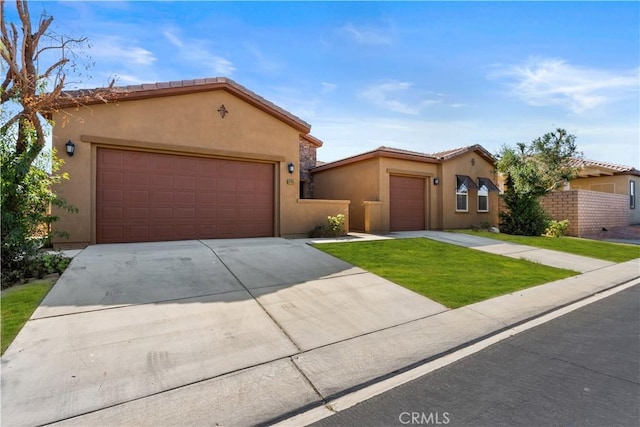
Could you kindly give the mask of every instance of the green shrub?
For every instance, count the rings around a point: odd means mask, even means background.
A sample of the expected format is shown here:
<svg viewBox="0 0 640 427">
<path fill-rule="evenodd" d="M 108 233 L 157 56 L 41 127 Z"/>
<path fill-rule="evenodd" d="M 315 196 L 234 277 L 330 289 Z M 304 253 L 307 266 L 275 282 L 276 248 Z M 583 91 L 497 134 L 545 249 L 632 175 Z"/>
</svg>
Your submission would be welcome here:
<svg viewBox="0 0 640 427">
<path fill-rule="evenodd" d="M 339 214 L 335 216 L 327 216 L 327 223 L 318 225 L 312 229 L 309 233 L 309 237 L 313 238 L 324 237 L 338 237 L 346 235 L 344 227 L 345 222 L 346 218 L 344 214 Z"/>
<path fill-rule="evenodd" d="M 555 237 L 560 237 L 565 236 L 569 226 L 569 220 L 555 221 L 557 220 L 552 220 L 548 222 L 548 224 L 545 233 L 546 236 Z"/>
<path fill-rule="evenodd" d="M 504 196 L 504 200 L 507 212 L 500 212 L 500 231 L 511 235 L 540 236 L 544 233 L 547 227 L 548 219 L 537 197 L 520 194 L 507 190 Z"/>
</svg>

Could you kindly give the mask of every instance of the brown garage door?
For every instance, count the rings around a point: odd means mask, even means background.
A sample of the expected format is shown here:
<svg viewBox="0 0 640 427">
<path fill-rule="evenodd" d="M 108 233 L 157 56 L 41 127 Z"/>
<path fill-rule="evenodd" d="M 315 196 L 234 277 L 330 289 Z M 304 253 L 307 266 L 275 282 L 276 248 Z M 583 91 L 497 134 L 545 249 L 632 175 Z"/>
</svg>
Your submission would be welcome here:
<svg viewBox="0 0 640 427">
<path fill-rule="evenodd" d="M 425 230 L 425 178 L 398 176 L 390 175 L 390 225 L 391 231 Z"/>
<path fill-rule="evenodd" d="M 203 238 L 228 238 L 273 236 L 274 206 L 274 168 L 272 164 L 184 156 L 100 148 L 97 153 L 96 236 L 97 243 L 133 242 L 198 239 Z"/>
</svg>

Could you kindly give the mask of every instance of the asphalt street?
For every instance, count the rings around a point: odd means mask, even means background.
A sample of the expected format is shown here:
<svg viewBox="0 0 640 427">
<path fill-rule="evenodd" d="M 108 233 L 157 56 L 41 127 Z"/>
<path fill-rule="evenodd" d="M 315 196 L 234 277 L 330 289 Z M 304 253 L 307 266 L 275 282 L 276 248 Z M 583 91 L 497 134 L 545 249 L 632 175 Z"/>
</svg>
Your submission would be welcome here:
<svg viewBox="0 0 640 427">
<path fill-rule="evenodd" d="M 550 425 L 637 426 L 640 421 L 640 286 L 635 286 L 510 338 L 446 367 L 324 419 L 313 426 L 364 426 L 440 425 L 457 426 L 545 426 Z"/>
</svg>

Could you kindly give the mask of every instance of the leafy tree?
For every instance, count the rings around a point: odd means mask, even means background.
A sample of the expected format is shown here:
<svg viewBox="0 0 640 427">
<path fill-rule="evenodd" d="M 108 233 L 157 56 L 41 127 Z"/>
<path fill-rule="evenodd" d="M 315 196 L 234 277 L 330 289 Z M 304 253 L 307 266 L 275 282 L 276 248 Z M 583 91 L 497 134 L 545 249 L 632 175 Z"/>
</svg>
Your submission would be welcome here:
<svg viewBox="0 0 640 427">
<path fill-rule="evenodd" d="M 518 143 L 515 148 L 504 146 L 497 155 L 497 170 L 505 176 L 506 189 L 504 198 L 506 212 L 500 212 L 501 226 L 503 231 L 510 234 L 538 236 L 544 233 L 548 219 L 540 204 L 540 197 L 560 187 L 566 181 L 571 179 L 575 176 L 576 170 L 571 164 L 571 159 L 582 156 L 577 150 L 574 135 L 569 134 L 563 129 L 559 128 L 554 131 L 534 140 L 528 145 L 524 143 Z"/>
</svg>

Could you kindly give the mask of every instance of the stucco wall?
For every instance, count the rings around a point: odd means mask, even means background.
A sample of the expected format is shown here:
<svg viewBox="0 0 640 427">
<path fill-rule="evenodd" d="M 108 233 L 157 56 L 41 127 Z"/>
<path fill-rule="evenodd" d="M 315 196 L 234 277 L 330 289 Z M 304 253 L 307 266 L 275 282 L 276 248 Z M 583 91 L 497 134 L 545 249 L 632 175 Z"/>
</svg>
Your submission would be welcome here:
<svg viewBox="0 0 640 427">
<path fill-rule="evenodd" d="M 297 227 L 299 185 L 298 174 L 290 175 L 287 171 L 287 162 L 293 162 L 299 172 L 299 131 L 261 110 L 222 90 L 121 102 L 117 104 L 98 104 L 68 112 L 67 123 L 63 124 L 63 114 L 54 114 L 53 145 L 65 160 L 63 171 L 69 173 L 70 179 L 56 188 L 67 201 L 79 208 L 79 213 L 71 215 L 59 212 L 61 218 L 57 228 L 68 231 L 71 238 L 57 242 L 66 245 L 95 243 L 95 220 L 94 216 L 96 159 L 96 148 L 101 146 L 162 152 L 271 162 L 276 165 L 275 200 L 276 211 L 274 221 L 276 235 L 289 234 Z M 65 155 L 64 144 L 70 139 L 76 144 L 76 154 L 70 158 Z M 228 113 L 223 119 L 217 110 L 224 103 Z"/>
<path fill-rule="evenodd" d="M 487 223 L 492 226 L 498 226 L 498 192 L 489 192 L 489 212 L 477 212 L 477 190 L 473 189 L 468 192 L 468 212 L 456 212 L 456 190 L 457 184 L 456 175 L 465 175 L 470 177 L 477 185 L 479 177 L 487 178 L 497 185 L 497 178 L 494 171 L 495 167 L 483 157 L 475 152 L 469 152 L 447 161 L 443 162 L 441 182 L 438 190 L 442 192 L 443 216 L 442 229 L 454 229 L 467 228 Z"/>
<path fill-rule="evenodd" d="M 398 175 L 424 177 L 426 181 L 425 194 L 425 225 L 427 229 L 466 228 L 486 223 L 498 225 L 498 192 L 489 192 L 489 212 L 477 212 L 477 190 L 471 190 L 469 196 L 469 212 L 459 213 L 455 212 L 456 175 L 469 175 L 476 183 L 479 176 L 496 182 L 493 165 L 474 151 L 443 162 L 426 162 L 385 156 L 362 160 L 324 170 L 314 172 L 315 197 L 327 199 L 351 199 L 350 212 L 350 228 L 355 231 L 389 232 L 390 226 L 390 175 Z M 434 177 L 441 179 L 439 185 L 434 185 Z"/>
<path fill-rule="evenodd" d="M 314 173 L 314 198 L 327 199 L 350 200 L 349 211 L 349 229 L 356 231 L 364 231 L 365 227 L 364 218 L 364 208 L 363 201 L 368 200 L 377 201 L 379 197 L 379 159 L 374 158 Z"/>
<path fill-rule="evenodd" d="M 579 178 L 573 179 L 570 183 L 570 189 L 577 189 L 594 191 L 607 192 L 618 194 L 629 194 L 629 176 L 625 175 L 618 175 L 614 176 L 606 176 L 586 178 Z"/>
<path fill-rule="evenodd" d="M 584 190 L 554 191 L 541 199 L 542 206 L 551 218 L 557 220 L 569 220 L 568 236 L 583 236 L 595 233 L 604 228 L 628 225 L 631 221 L 628 196 L 621 194 L 616 194 Z"/>
<path fill-rule="evenodd" d="M 349 232 L 349 200 L 330 200 L 308 199 L 299 199 L 297 202 L 297 209 L 298 215 L 295 221 L 287 227 L 287 233 L 282 235 L 285 237 L 306 237 L 313 228 L 318 225 L 327 223 L 328 216 L 334 216 L 341 214 L 345 216 L 345 231 Z"/>
</svg>

